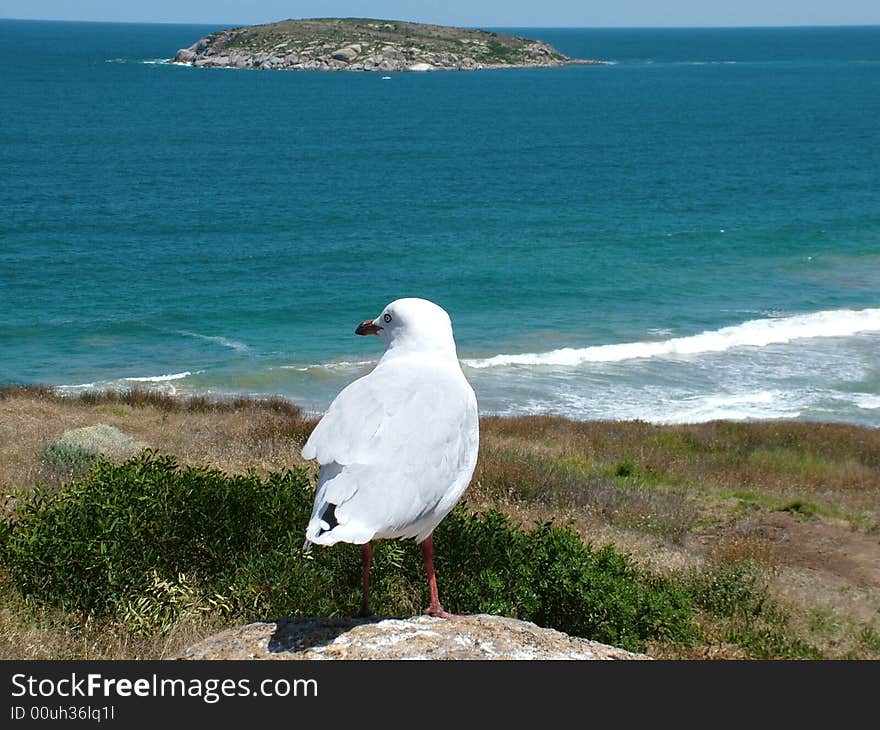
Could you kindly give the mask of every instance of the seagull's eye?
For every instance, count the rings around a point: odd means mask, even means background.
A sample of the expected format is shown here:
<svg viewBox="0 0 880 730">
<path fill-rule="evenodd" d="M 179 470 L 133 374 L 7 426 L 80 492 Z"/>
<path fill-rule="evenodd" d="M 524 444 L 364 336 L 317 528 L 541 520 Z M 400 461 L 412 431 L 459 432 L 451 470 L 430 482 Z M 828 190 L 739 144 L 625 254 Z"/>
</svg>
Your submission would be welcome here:
<svg viewBox="0 0 880 730">
<path fill-rule="evenodd" d="M 386 313 L 383 315 L 383 319 L 385 323 L 389 323 L 392 321 L 392 317 L 390 314 Z"/>
</svg>

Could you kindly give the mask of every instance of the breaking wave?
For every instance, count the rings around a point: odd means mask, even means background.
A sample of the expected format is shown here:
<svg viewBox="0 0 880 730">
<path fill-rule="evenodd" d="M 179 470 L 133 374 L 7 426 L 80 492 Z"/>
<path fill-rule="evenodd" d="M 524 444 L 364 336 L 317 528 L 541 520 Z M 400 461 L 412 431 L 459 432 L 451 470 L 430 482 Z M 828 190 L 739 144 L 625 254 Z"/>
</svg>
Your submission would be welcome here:
<svg viewBox="0 0 880 730">
<path fill-rule="evenodd" d="M 502 354 L 480 359 L 466 359 L 462 361 L 468 367 L 478 369 L 511 366 L 575 366 L 589 362 L 604 363 L 643 358 L 660 358 L 723 352 L 734 348 L 757 347 L 787 343 L 797 339 L 828 337 L 845 337 L 864 332 L 880 331 L 880 308 L 858 310 L 850 309 L 824 311 L 774 318 L 754 320 L 695 335 L 648 342 L 636 342 L 602 345 L 580 348 L 563 348 L 541 353 Z"/>
<path fill-rule="evenodd" d="M 197 375 L 205 372 L 200 370 L 195 372 L 189 371 L 151 376 L 137 376 L 123 377 L 116 379 L 69 385 L 57 385 L 54 390 L 63 395 L 76 395 L 80 393 L 91 391 L 114 391 L 131 389 L 135 383 L 149 384 L 145 386 L 151 390 L 157 390 L 172 395 L 176 395 L 178 391 L 175 381 L 183 380 L 193 375 Z"/>
<path fill-rule="evenodd" d="M 123 381 L 130 382 L 152 382 L 159 383 L 183 379 L 192 375 L 192 371 L 184 371 L 184 372 L 154 376 L 128 377 L 122 378 Z"/>
</svg>

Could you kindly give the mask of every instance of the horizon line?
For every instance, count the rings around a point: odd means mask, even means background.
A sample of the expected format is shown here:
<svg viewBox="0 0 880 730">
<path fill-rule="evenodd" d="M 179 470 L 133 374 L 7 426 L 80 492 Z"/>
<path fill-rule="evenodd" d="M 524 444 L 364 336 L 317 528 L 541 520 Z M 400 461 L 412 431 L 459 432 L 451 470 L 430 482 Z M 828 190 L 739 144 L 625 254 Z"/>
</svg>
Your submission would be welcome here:
<svg viewBox="0 0 880 730">
<path fill-rule="evenodd" d="M 487 28 L 512 29 L 593 30 L 704 30 L 771 29 L 834 28 L 880 28 L 880 22 L 824 24 L 724 25 L 562 25 L 497 25 L 493 24 L 467 25 L 395 19 L 373 18 L 356 18 L 352 16 L 340 16 L 340 19 L 354 19 L 377 20 L 473 29 Z M 312 20 L 324 18 L 292 18 L 256 23 L 230 23 L 205 21 L 114 20 L 92 19 L 0 17 L 0 21 L 101 24 L 136 25 L 168 25 L 221 26 L 229 28 L 249 27 L 272 24 L 289 20 Z"/>
</svg>

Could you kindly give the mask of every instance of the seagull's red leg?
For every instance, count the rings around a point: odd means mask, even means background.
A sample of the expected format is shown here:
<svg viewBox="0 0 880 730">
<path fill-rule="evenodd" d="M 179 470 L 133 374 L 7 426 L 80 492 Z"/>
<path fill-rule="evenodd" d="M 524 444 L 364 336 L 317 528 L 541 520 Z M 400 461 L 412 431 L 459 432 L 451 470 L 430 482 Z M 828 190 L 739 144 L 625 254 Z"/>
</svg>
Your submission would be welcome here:
<svg viewBox="0 0 880 730">
<path fill-rule="evenodd" d="M 362 545 L 363 577 L 363 594 L 361 608 L 358 616 L 366 618 L 372 615 L 369 609 L 369 577 L 373 556 L 373 551 L 370 541 Z"/>
<path fill-rule="evenodd" d="M 428 578 L 430 597 L 430 603 L 426 613 L 431 616 L 445 619 L 454 618 L 454 615 L 445 611 L 440 604 L 437 583 L 433 563 L 433 555 L 434 555 L 432 534 L 430 535 L 420 544 L 423 559 Z"/>
</svg>

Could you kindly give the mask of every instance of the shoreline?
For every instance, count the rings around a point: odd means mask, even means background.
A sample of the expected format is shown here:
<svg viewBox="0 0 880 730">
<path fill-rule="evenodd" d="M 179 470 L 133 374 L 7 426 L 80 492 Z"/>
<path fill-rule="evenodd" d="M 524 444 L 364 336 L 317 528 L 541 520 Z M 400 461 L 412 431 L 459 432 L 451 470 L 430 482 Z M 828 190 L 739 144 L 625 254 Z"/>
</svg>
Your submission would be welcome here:
<svg viewBox="0 0 880 730">
<path fill-rule="evenodd" d="M 170 399 L 183 403 L 190 400 L 200 403 L 210 402 L 222 405 L 244 401 L 263 402 L 283 401 L 310 418 L 318 419 L 325 413 L 333 395 L 322 408 L 313 400 L 296 398 L 281 392 L 225 391 L 210 389 L 201 390 L 192 389 L 182 390 L 173 384 L 177 376 L 159 376 L 150 378 L 127 378 L 128 384 L 121 385 L 109 380 L 106 386 L 92 383 L 78 385 L 60 384 L 30 384 L 14 383 L 0 384 L 0 398 L 4 392 L 25 391 L 50 392 L 52 396 L 73 401 L 80 399 L 104 399 L 124 401 L 132 394 L 142 401 Z M 796 424 L 849 426 L 872 432 L 880 431 L 880 425 L 851 418 L 772 415 L 724 415 L 696 418 L 692 420 L 651 415 L 631 417 L 616 416 L 579 418 L 568 413 L 548 409 L 519 412 L 489 408 L 480 405 L 480 417 L 513 420 L 539 418 L 559 419 L 574 424 L 605 423 L 639 423 L 661 427 L 683 427 L 717 423 L 747 424 L 788 423 Z M 348 384 L 346 380 L 340 384 L 340 389 Z M 478 403 L 483 403 L 478 393 Z"/>
<path fill-rule="evenodd" d="M 507 416 L 556 414 L 578 421 L 611 420 L 640 420 L 660 424 L 703 423 L 718 420 L 757 422 L 777 420 L 846 423 L 880 429 L 880 391 L 870 363 L 880 339 L 880 308 L 835 309 L 749 319 L 699 332 L 652 330 L 614 343 L 614 336 L 576 346 L 564 345 L 569 335 L 560 335 L 544 346 L 480 348 L 479 341 L 461 355 L 460 362 L 477 395 L 482 413 Z M 100 361 L 89 355 L 76 375 L 45 369 L 32 381 L 21 371 L 7 382 L 51 386 L 62 394 L 147 387 L 171 394 L 226 398 L 280 396 L 315 414 L 323 413 L 340 390 L 376 365 L 378 353 L 371 349 L 339 353 L 267 354 L 265 344 L 238 331 L 234 339 L 178 331 L 180 352 L 162 363 L 102 370 Z"/>
<path fill-rule="evenodd" d="M 139 406 L 151 406 L 170 411 L 203 411 L 232 412 L 237 408 L 267 406 L 276 410 L 289 410 L 296 413 L 305 420 L 317 422 L 327 411 L 310 408 L 285 395 L 274 393 L 266 393 L 195 391 L 182 392 L 137 384 L 123 388 L 90 388 L 67 392 L 63 389 L 83 388 L 80 386 L 8 383 L 0 385 L 0 400 L 18 397 L 32 397 L 73 404 L 133 404 Z M 828 427 L 863 431 L 869 434 L 880 433 L 880 427 L 851 421 L 777 417 L 759 418 L 713 418 L 696 421 L 656 421 L 639 418 L 592 418 L 578 419 L 562 413 L 542 412 L 512 414 L 480 409 L 480 421 L 489 420 L 503 422 L 558 422 L 577 427 L 588 427 L 592 425 L 628 425 L 656 429 L 681 429 L 709 427 L 721 424 L 733 427 L 754 427 L 781 426 L 802 427 L 806 429 Z"/>
<path fill-rule="evenodd" d="M 329 65 L 324 65 L 308 68 L 300 66 L 294 66 L 278 68 L 270 68 L 245 61 L 241 64 L 233 65 L 222 65 L 209 62 L 199 64 L 191 61 L 179 61 L 176 56 L 168 59 L 162 59 L 161 63 L 168 65 L 196 68 L 208 68 L 234 70 L 248 70 L 252 71 L 269 70 L 311 72 L 316 71 L 322 72 L 385 73 L 418 73 L 460 71 L 509 70 L 533 68 L 560 68 L 570 66 L 608 66 L 617 65 L 612 61 L 585 59 L 570 59 L 565 62 L 550 65 L 544 64 L 519 65 L 501 64 L 477 64 L 471 67 L 456 68 L 440 66 L 422 67 L 418 64 L 408 67 L 389 69 L 342 68 Z"/>
</svg>

